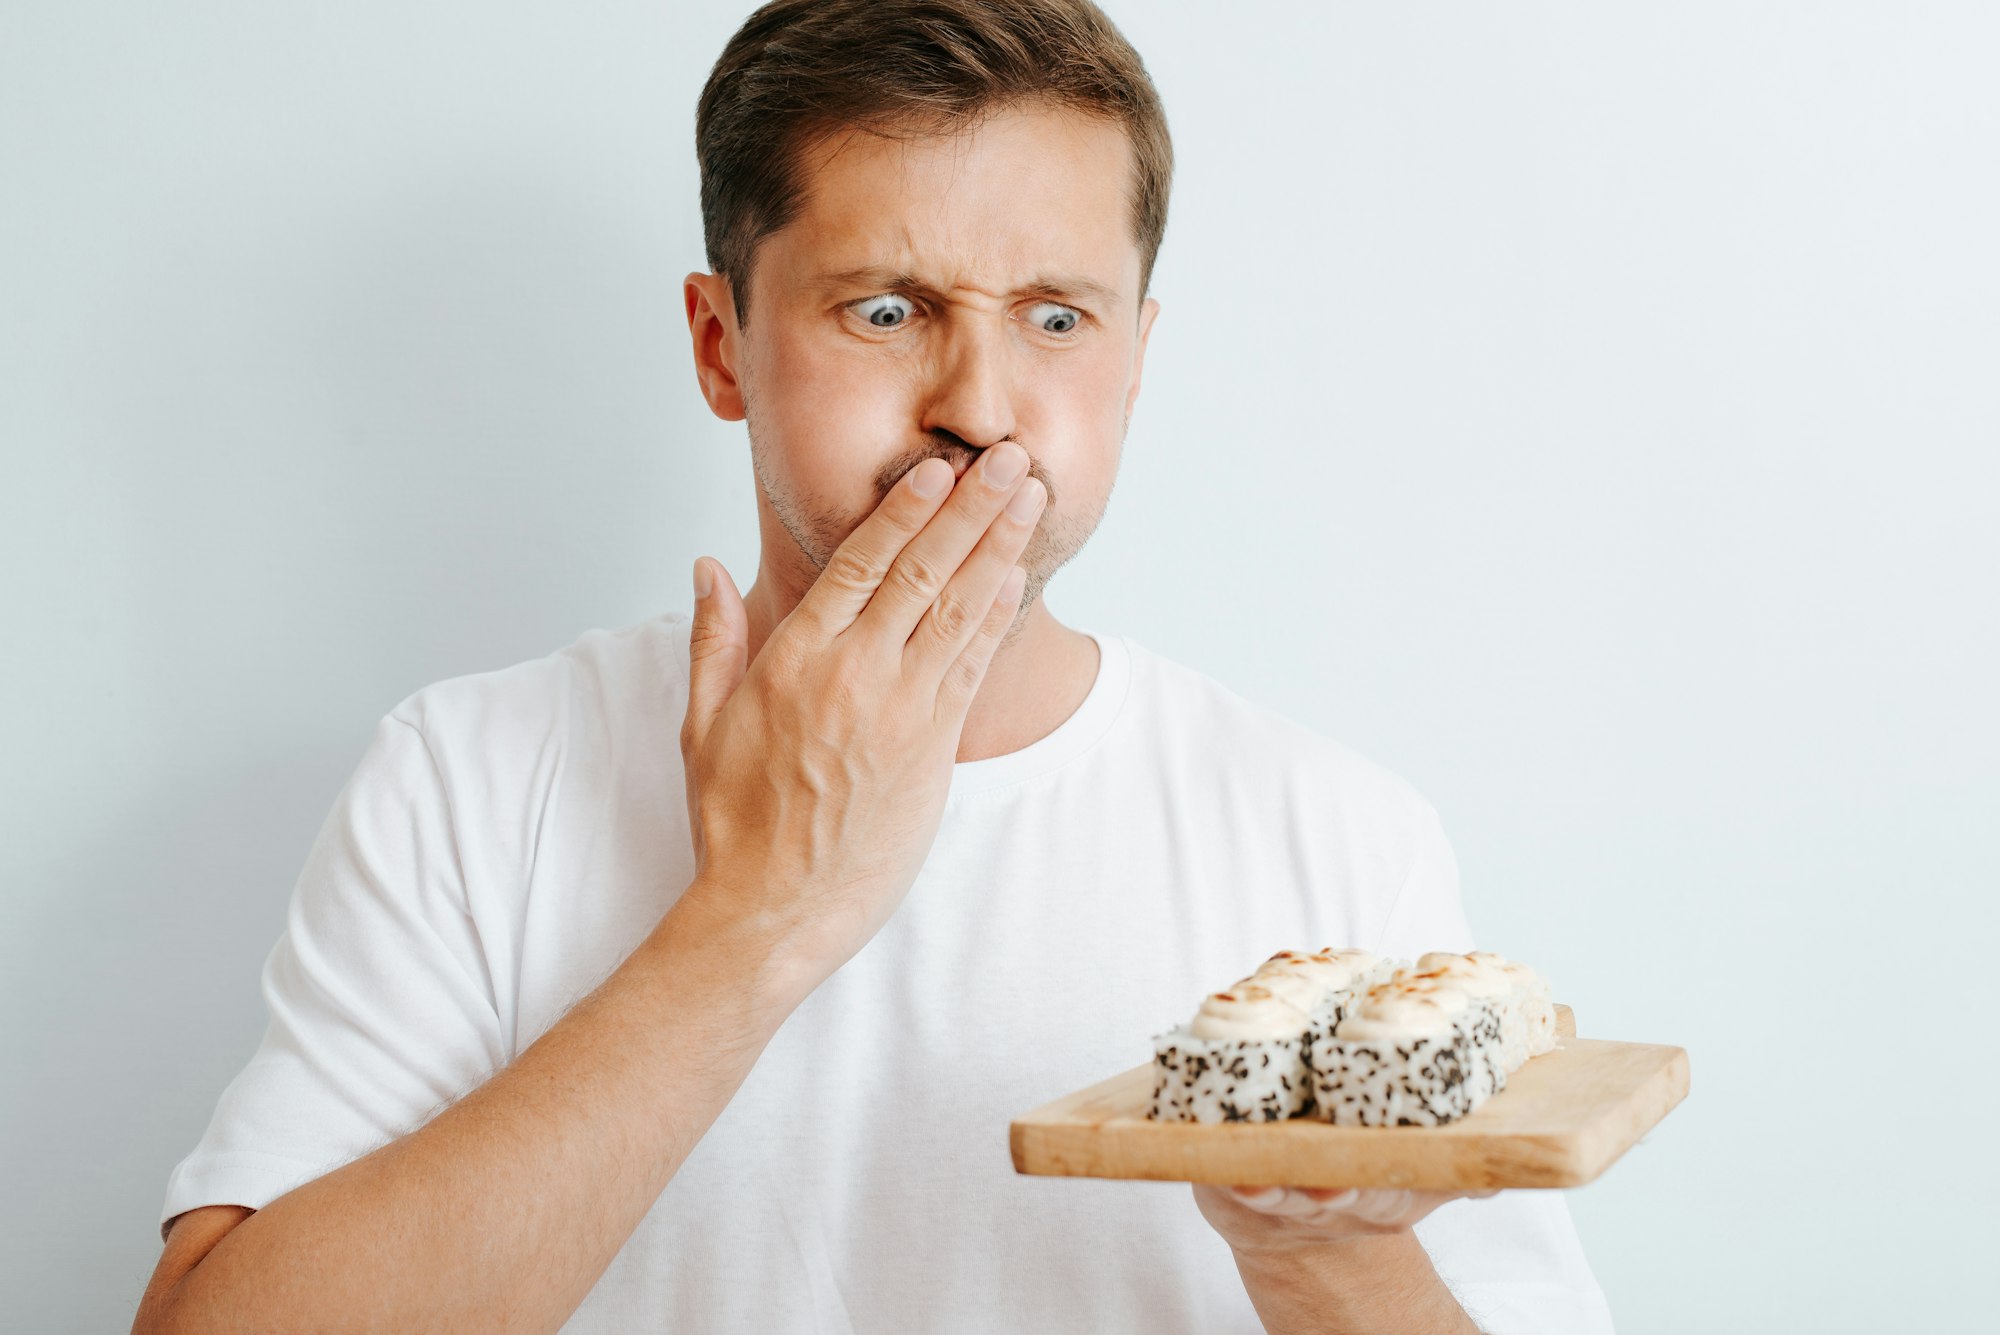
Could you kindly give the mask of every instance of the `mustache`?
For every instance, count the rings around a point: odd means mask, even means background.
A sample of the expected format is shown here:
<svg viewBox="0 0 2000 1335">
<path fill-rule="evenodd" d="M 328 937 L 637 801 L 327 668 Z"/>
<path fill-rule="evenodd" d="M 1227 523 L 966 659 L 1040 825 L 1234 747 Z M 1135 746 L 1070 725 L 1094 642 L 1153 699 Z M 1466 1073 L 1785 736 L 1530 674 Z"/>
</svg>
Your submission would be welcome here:
<svg viewBox="0 0 2000 1335">
<path fill-rule="evenodd" d="M 895 457 L 879 471 L 876 480 L 878 495 L 884 497 L 906 473 L 928 458 L 941 458 L 959 472 L 971 467 L 987 447 L 975 446 L 947 428 L 933 427 L 924 431 L 925 443 Z M 1028 476 L 1038 478 L 1047 490 L 1045 513 L 1055 507 L 1056 490 L 1048 474 L 1030 448 Z M 1000 439 L 1021 443 L 1015 435 L 1011 434 Z"/>
</svg>

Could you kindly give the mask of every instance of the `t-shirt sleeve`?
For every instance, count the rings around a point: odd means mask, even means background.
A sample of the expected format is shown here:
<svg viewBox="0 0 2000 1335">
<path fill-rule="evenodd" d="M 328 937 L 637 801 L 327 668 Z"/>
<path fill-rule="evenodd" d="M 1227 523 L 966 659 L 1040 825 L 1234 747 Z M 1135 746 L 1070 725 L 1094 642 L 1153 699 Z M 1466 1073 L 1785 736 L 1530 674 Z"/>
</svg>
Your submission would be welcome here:
<svg viewBox="0 0 2000 1335">
<path fill-rule="evenodd" d="M 1563 1190 L 1505 1190 L 1492 1197 L 1449 1202 L 1424 1219 L 1414 1228 L 1442 1279 L 1486 1335 L 1609 1335 L 1613 1328 L 1609 1308 L 1582 1249 Z M 1422 801 L 1415 819 L 1416 833 L 1410 865 L 1373 950 L 1381 956 L 1410 960 L 1429 951 L 1465 952 L 1478 947 L 1462 904 L 1458 863 L 1433 806 Z"/>
<path fill-rule="evenodd" d="M 289 903 L 284 931 L 265 961 L 260 979 L 268 1024 L 252 1059 L 225 1089 L 203 1138 L 170 1175 L 161 1220 L 163 1237 L 174 1216 L 201 1205 L 233 1204 L 257 1208 L 415 1128 L 497 1071 L 505 1059 L 504 1033 L 475 923 L 470 915 L 448 795 L 425 738 L 414 724 L 393 713 L 379 721 L 367 750 L 318 833 Z"/>
</svg>

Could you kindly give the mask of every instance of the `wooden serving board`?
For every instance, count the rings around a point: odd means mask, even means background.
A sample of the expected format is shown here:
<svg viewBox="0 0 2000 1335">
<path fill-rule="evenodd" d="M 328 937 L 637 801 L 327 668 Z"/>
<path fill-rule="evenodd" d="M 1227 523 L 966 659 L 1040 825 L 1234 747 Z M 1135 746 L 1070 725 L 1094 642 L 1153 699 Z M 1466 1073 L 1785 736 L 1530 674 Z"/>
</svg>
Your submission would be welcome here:
<svg viewBox="0 0 2000 1335">
<path fill-rule="evenodd" d="M 1013 1164 L 1020 1174 L 1309 1187 L 1393 1187 L 1433 1190 L 1575 1187 L 1593 1181 L 1688 1094 L 1688 1053 L 1681 1047 L 1578 1039 L 1569 1007 L 1557 1006 L 1558 1046 L 1511 1073 L 1507 1086 L 1466 1117 L 1437 1127 L 1341 1127 L 1304 1117 L 1259 1124 L 1203 1124 L 1154 1121 L 1148 1117 L 1155 1068 L 1149 1063 L 1047 1104 L 1010 1124 Z"/>
</svg>

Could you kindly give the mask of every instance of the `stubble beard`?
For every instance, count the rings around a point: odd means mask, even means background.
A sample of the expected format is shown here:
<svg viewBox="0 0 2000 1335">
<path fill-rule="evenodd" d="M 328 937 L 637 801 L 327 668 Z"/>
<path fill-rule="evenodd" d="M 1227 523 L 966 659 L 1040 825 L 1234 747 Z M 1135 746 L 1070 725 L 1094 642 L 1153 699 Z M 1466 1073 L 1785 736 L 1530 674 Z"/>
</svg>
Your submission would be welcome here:
<svg viewBox="0 0 2000 1335">
<path fill-rule="evenodd" d="M 746 394 L 746 423 L 756 484 L 815 580 L 840 545 L 866 517 L 866 513 L 849 516 L 790 488 L 770 465 L 770 452 L 761 446 L 757 418 Z M 995 653 L 1018 641 L 1029 613 L 1056 572 L 1083 549 L 1103 518 L 1116 480 L 1115 468 L 1112 486 L 1091 513 L 1079 514 L 1057 508 L 1056 489 L 1042 478 L 1050 496 L 1032 535 L 1017 562 L 1028 571 L 1020 604 Z M 965 452 L 950 446 L 924 446 L 892 460 L 879 471 L 873 483 L 877 506 L 902 475 L 927 458 L 940 457 L 949 461 Z M 1121 427 L 1120 449 L 1130 421 L 1128 415 Z"/>
</svg>

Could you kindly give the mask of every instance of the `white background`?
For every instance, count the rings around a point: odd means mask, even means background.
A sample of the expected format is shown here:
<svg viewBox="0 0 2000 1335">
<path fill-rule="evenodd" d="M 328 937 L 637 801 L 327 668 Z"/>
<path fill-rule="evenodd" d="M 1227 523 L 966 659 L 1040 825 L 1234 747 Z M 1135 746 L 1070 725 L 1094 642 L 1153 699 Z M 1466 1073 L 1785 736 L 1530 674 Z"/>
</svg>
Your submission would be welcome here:
<svg viewBox="0 0 2000 1335">
<path fill-rule="evenodd" d="M 1687 1046 L 1692 1099 L 1572 1205 L 1623 1332 L 1959 1329 L 1982 1323 L 1993 1158 L 1995 893 L 2000 890 L 2000 468 L 2000 18 L 1978 4 L 1256 5 L 1113 3 L 1165 94 L 1180 157 L 1149 376 L 1107 520 L 1048 596 L 1070 624 L 1131 636 L 1388 763 L 1433 798 L 1459 851 L 1471 921 L 1488 944 L 1544 967 L 1588 1034 Z M 691 118 L 701 80 L 743 11 L 733 4 L 14 3 L 0 20 L 0 545 L 5 580 L 0 953 L 6 1197 L 0 1232 L 0 1326 L 32 1332 L 124 1330 L 154 1259 L 163 1183 L 262 1032 L 256 977 L 309 842 L 380 714 L 427 681 L 546 654 L 584 632 L 686 607 L 691 559 L 714 553 L 747 585 L 757 546 L 742 429 L 711 420 L 694 390 L 677 285 L 701 261 Z"/>
</svg>

